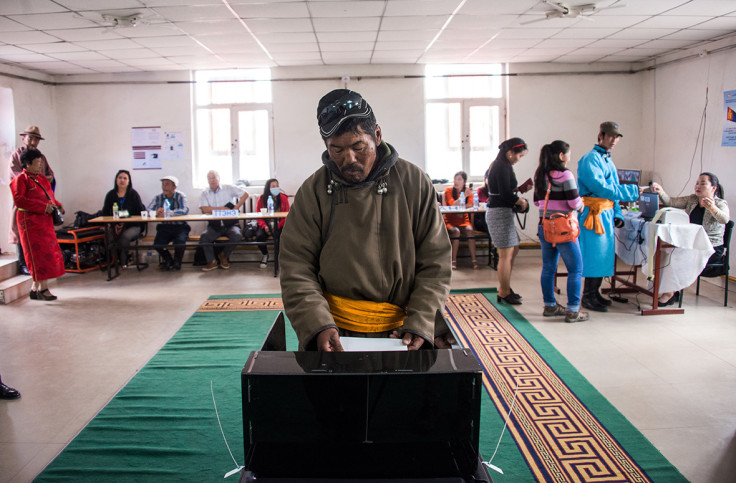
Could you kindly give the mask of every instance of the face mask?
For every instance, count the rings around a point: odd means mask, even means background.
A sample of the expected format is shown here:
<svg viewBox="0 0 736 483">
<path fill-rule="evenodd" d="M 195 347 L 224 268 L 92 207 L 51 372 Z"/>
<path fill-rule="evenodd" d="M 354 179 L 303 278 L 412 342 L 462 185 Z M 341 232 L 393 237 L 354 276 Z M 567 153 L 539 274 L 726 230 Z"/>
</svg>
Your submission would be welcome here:
<svg viewBox="0 0 736 483">
<path fill-rule="evenodd" d="M 270 188 L 270 192 L 272 196 L 276 197 L 277 196 L 280 194 L 280 187 L 273 187 L 275 188 Z"/>
</svg>

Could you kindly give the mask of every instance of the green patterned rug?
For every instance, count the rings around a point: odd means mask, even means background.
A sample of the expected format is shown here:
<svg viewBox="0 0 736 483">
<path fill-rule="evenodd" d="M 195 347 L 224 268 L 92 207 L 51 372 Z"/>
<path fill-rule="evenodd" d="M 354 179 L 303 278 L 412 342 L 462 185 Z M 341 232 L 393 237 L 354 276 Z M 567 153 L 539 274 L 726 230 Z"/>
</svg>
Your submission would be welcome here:
<svg viewBox="0 0 736 483">
<path fill-rule="evenodd" d="M 66 480 L 86 481 L 221 481 L 225 474 L 243 462 L 243 447 L 240 372 L 251 350 L 258 349 L 282 302 L 278 296 L 212 296 L 39 476 L 35 481 Z M 445 315 L 462 345 L 472 349 L 484 368 L 484 383 L 488 396 L 482 402 L 480 450 L 487 461 L 494 452 L 513 401 L 510 419 L 493 461 L 505 474 L 492 473 L 495 482 L 572 481 L 619 482 L 633 481 L 686 482 L 680 473 L 599 393 L 521 315 L 508 306 L 494 307 L 495 290 L 489 289 L 453 291 L 446 305 Z M 213 394 L 229 446 L 222 439 L 213 402 Z M 289 348 L 296 350 L 296 336 L 288 329 Z"/>
</svg>

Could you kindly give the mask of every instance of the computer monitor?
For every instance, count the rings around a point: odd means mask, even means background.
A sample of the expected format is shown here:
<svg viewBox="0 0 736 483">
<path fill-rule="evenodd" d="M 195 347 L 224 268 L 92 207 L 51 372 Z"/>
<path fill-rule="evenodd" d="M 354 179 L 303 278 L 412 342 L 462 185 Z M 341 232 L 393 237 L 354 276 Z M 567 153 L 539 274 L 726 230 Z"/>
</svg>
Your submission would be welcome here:
<svg viewBox="0 0 736 483">
<path fill-rule="evenodd" d="M 651 220 L 659 209 L 659 195 L 656 193 L 652 193 L 644 192 L 640 194 L 639 203 L 639 209 L 641 214 L 641 218 L 647 220 Z"/>
<path fill-rule="evenodd" d="M 628 184 L 639 185 L 641 180 L 641 170 L 627 169 L 618 169 L 617 172 L 620 184 Z"/>
</svg>

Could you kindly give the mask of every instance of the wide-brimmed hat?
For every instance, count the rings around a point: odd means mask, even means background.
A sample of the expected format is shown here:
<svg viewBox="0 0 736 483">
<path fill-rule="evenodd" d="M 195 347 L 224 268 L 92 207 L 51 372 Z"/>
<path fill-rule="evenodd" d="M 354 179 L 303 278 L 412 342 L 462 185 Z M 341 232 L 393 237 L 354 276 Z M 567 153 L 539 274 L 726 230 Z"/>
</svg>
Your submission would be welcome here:
<svg viewBox="0 0 736 483">
<path fill-rule="evenodd" d="M 36 137 L 42 140 L 46 139 L 41 136 L 39 127 L 34 125 L 29 125 L 25 130 L 24 132 L 18 134 L 21 136 L 28 135 Z"/>
<path fill-rule="evenodd" d="M 600 132 L 610 135 L 619 137 L 623 137 L 623 134 L 620 132 L 618 123 L 611 121 L 605 121 L 600 126 Z"/>
<path fill-rule="evenodd" d="M 160 181 L 166 180 L 170 180 L 177 188 L 179 185 L 179 183 L 178 178 L 172 175 L 168 175 L 161 178 L 160 177 Z"/>
</svg>

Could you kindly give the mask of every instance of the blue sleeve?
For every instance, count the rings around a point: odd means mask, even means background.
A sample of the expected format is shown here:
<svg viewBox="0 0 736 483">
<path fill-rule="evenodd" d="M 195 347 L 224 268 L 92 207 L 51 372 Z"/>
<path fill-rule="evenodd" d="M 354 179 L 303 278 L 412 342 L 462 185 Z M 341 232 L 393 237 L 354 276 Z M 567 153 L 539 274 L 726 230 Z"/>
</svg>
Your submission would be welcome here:
<svg viewBox="0 0 736 483">
<path fill-rule="evenodd" d="M 612 176 L 610 180 L 605 179 L 606 168 L 603 164 L 603 159 L 593 153 L 587 153 L 580 161 L 578 165 L 578 180 L 581 188 L 580 193 L 583 196 L 590 196 L 608 199 L 614 201 L 636 201 L 638 198 L 638 186 L 634 185 L 620 185 L 616 176 Z M 620 207 L 619 209 L 614 216 L 621 217 Z M 611 163 L 611 168 L 615 170 L 615 166 Z"/>
<path fill-rule="evenodd" d="M 155 196 L 149 204 L 148 207 L 147 207 L 149 211 L 154 211 L 158 209 L 159 207 L 158 200 L 159 202 L 159 196 Z"/>
<path fill-rule="evenodd" d="M 177 216 L 188 215 L 189 209 L 188 200 L 186 194 L 181 192 L 177 192 L 179 199 L 179 204 L 178 202 L 179 208 L 172 210 L 172 215 Z"/>
</svg>

